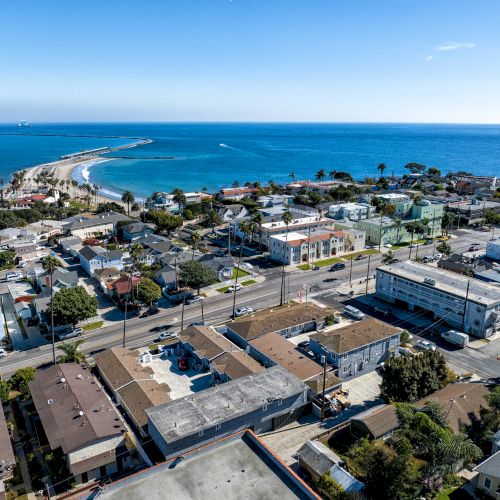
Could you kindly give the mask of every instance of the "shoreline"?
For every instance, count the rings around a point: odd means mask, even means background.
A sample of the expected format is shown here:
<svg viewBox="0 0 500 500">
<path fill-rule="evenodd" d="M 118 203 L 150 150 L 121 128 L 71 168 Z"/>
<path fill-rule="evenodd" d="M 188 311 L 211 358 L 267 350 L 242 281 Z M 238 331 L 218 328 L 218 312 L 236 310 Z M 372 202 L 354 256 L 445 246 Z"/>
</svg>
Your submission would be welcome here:
<svg viewBox="0 0 500 500">
<path fill-rule="evenodd" d="M 75 180 L 80 183 L 89 182 L 90 168 L 95 165 L 113 160 L 113 158 L 102 157 L 101 154 L 86 154 L 82 150 L 82 154 L 74 153 L 77 156 L 61 159 L 46 163 L 37 165 L 23 169 L 26 173 L 25 181 L 26 185 L 30 186 L 34 184 L 34 179 L 43 171 L 51 173 L 60 180 L 69 181 Z M 100 197 L 106 202 L 115 202 L 121 204 L 121 194 L 113 191 L 105 187 L 101 187 L 98 192 Z M 110 149 L 107 153 L 130 149 L 152 143 L 153 139 L 140 139 L 139 141 Z M 138 202 L 143 200 L 137 197 Z"/>
</svg>

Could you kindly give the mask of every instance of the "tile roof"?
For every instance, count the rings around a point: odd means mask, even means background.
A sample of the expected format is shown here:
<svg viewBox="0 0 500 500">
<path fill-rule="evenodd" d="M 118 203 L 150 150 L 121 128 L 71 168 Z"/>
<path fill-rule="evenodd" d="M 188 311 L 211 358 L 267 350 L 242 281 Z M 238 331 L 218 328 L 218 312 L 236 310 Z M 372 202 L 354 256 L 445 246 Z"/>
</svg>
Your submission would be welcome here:
<svg viewBox="0 0 500 500">
<path fill-rule="evenodd" d="M 417 408 L 424 408 L 428 400 L 435 400 L 442 404 L 447 415 L 446 419 L 451 429 L 457 433 L 460 429 L 461 425 L 470 425 L 472 415 L 478 417 L 481 407 L 485 408 L 490 407 L 484 397 L 488 393 L 488 389 L 482 384 L 474 383 L 462 383 L 460 384 L 450 384 L 438 391 L 414 403 Z"/>
<path fill-rule="evenodd" d="M 101 386 L 97 383 L 87 367 L 76 363 L 59 364 L 43 370 L 38 370 L 33 381 L 29 385 L 33 400 L 52 450 L 60 446 L 67 453 L 110 437 L 121 435 L 125 428 L 122 419 L 106 395 Z"/>
<path fill-rule="evenodd" d="M 125 276 L 121 278 L 112 283 L 112 288 L 120 295 L 128 294 L 134 286 L 136 286 L 139 281 L 143 278 L 135 276 L 127 277 L 129 276 Z"/>
<path fill-rule="evenodd" d="M 342 328 L 314 333 L 310 338 L 320 344 L 336 353 L 346 353 L 369 344 L 376 342 L 400 333 L 401 329 L 390 325 L 374 318 L 369 318 L 356 322 Z"/>
<path fill-rule="evenodd" d="M 179 334 L 179 340 L 182 342 L 191 344 L 200 358 L 206 358 L 210 360 L 225 352 L 236 351 L 240 350 L 231 342 L 208 326 L 189 326 Z"/>
<path fill-rule="evenodd" d="M 227 327 L 246 340 L 251 340 L 267 333 L 274 332 L 313 321 L 318 322 L 322 322 L 324 318 L 333 312 L 331 308 L 322 308 L 313 303 L 307 302 L 308 303 L 296 304 L 265 310 L 227 323 Z"/>
<path fill-rule="evenodd" d="M 243 351 L 237 351 L 233 352 L 226 352 L 212 360 L 211 365 L 220 373 L 225 373 L 232 379 L 234 379 L 258 372 L 262 370 L 263 366 Z"/>
<path fill-rule="evenodd" d="M 303 381 L 310 379 L 318 375 L 323 373 L 323 367 L 308 357 L 296 350 L 296 346 L 277 333 L 272 332 L 249 341 L 249 344 L 267 357 L 279 364 Z"/>
</svg>

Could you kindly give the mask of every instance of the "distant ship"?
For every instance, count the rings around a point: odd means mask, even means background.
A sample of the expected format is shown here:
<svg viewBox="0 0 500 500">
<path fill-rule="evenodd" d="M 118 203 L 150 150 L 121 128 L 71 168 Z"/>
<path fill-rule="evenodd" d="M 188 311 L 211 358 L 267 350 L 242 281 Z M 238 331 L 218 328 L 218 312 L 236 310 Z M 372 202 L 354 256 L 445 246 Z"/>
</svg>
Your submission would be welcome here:
<svg viewBox="0 0 500 500">
<path fill-rule="evenodd" d="M 30 127 L 31 125 L 25 120 L 21 120 L 18 124 L 17 126 L 20 127 Z"/>
</svg>

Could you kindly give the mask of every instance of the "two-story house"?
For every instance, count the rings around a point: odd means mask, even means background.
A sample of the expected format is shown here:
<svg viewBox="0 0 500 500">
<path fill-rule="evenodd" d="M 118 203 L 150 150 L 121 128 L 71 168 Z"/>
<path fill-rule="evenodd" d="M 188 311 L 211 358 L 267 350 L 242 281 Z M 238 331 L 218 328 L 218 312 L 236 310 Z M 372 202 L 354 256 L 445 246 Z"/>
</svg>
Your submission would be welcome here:
<svg viewBox="0 0 500 500">
<path fill-rule="evenodd" d="M 75 271 L 69 271 L 58 268 L 53 272 L 52 277 L 49 272 L 44 272 L 41 274 L 36 274 L 36 278 L 37 284 L 41 291 L 48 290 L 50 292 L 51 282 L 54 293 L 62 289 L 69 288 L 73 288 L 77 286 L 79 282 L 78 273 Z"/>
<path fill-rule="evenodd" d="M 397 355 L 399 350 L 401 329 L 392 326 L 373 318 L 369 318 L 341 328 L 327 331 L 318 332 L 310 336 L 310 349 L 317 357 L 326 356 L 326 360 L 338 370 L 339 377 L 343 379 L 352 378 L 376 369 L 380 364 L 392 356 Z"/>
<path fill-rule="evenodd" d="M 131 223 L 121 226 L 120 229 L 121 236 L 124 241 L 131 242 L 145 238 L 150 235 L 154 233 L 154 228 L 149 224 L 144 223 L 140 222 L 131 222 Z"/>
<path fill-rule="evenodd" d="M 80 263 L 81 266 L 89 276 L 93 276 L 96 269 L 100 269 L 112 267 L 116 268 L 119 270 L 123 270 L 124 266 L 124 260 L 125 254 L 120 250 L 115 250 L 109 251 L 99 246 L 91 246 L 87 245 L 82 248 L 79 253 Z"/>
</svg>

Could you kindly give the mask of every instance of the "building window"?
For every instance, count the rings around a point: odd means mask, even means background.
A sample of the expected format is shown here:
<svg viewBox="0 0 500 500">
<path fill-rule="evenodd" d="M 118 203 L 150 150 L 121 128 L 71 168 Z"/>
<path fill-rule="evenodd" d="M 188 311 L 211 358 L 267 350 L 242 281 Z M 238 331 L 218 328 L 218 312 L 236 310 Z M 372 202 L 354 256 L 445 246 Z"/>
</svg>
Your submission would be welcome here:
<svg viewBox="0 0 500 500">
<path fill-rule="evenodd" d="M 268 408 L 268 406 L 267 405 L 263 405 L 262 409 L 263 409 L 264 412 L 266 412 Z"/>
<path fill-rule="evenodd" d="M 347 365 L 346 367 L 345 365 L 343 368 L 343 373 L 347 373 L 348 369 Z"/>
<path fill-rule="evenodd" d="M 342 356 L 342 360 L 347 360 L 348 359 L 348 355 L 347 354 L 343 354 Z"/>
<path fill-rule="evenodd" d="M 491 480 L 487 477 L 485 477 L 484 480 L 484 487 L 489 490 L 490 490 L 491 486 Z"/>
<path fill-rule="evenodd" d="M 365 363 L 369 362 L 369 358 L 370 360 L 369 356 L 367 357 L 365 357 L 364 360 Z"/>
<path fill-rule="evenodd" d="M 277 404 L 279 405 L 277 406 L 281 406 L 283 402 L 283 400 L 281 399 L 279 399 Z"/>
<path fill-rule="evenodd" d="M 198 434 L 200 437 L 203 436 L 204 432 L 203 430 L 198 433 Z"/>
<path fill-rule="evenodd" d="M 220 430 L 221 428 L 221 424 L 217 424 L 216 426 L 216 430 Z"/>
</svg>

